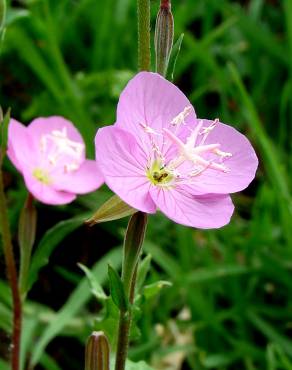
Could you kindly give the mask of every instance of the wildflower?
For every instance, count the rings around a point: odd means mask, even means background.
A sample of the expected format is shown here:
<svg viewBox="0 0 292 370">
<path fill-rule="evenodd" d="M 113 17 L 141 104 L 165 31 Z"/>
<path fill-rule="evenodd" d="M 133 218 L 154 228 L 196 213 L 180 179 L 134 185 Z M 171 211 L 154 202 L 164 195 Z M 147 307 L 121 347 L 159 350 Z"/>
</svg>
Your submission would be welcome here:
<svg viewBox="0 0 292 370">
<path fill-rule="evenodd" d="M 85 159 L 85 146 L 82 137 L 71 122 L 61 117 L 54 116 L 46 118 L 36 118 L 27 128 L 12 118 L 9 124 L 8 135 L 8 155 L 11 161 L 23 176 L 26 185 L 28 189 L 35 198 L 44 203 L 53 205 L 66 204 L 72 201 L 76 198 L 76 194 L 82 194 L 90 192 L 98 188 L 102 184 L 103 179 L 96 167 L 96 161 Z"/>
<path fill-rule="evenodd" d="M 117 120 L 114 125 L 99 129 L 96 136 L 96 157 L 107 184 L 121 199 L 138 210 L 149 213 L 155 213 L 158 208 L 171 219 L 178 223 L 199 228 L 216 228 L 221 227 L 229 222 L 234 209 L 229 193 L 237 192 L 247 187 L 254 177 L 258 163 L 255 152 L 246 137 L 231 127 L 222 123 L 217 119 L 213 121 L 197 118 L 194 109 L 183 93 L 174 85 L 157 74 L 146 72 L 141 72 L 131 80 L 121 94 L 117 110 Z"/>
</svg>

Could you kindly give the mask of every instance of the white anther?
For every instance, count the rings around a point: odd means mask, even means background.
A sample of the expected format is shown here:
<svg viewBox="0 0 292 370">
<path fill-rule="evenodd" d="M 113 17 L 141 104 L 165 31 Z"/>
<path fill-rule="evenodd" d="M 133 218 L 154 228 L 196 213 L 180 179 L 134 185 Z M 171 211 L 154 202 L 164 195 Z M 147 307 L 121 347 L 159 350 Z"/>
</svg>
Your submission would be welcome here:
<svg viewBox="0 0 292 370">
<path fill-rule="evenodd" d="M 223 158 L 227 158 L 232 157 L 232 153 L 222 151 L 218 149 L 215 149 L 214 152 L 215 154 Z"/>
<path fill-rule="evenodd" d="M 185 124 L 185 118 L 190 114 L 192 110 L 192 106 L 187 106 L 187 108 L 186 106 L 182 112 L 180 112 L 176 117 L 175 116 L 171 122 L 171 125 L 176 126 L 181 124 Z"/>
</svg>

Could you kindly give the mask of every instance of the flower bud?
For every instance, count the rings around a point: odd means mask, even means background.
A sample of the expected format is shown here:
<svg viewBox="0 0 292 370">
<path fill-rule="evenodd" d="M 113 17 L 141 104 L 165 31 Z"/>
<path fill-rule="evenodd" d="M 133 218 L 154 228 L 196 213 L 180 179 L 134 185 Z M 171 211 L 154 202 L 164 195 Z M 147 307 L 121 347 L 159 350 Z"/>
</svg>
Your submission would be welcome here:
<svg viewBox="0 0 292 370">
<path fill-rule="evenodd" d="M 156 72 L 164 76 L 166 76 L 169 61 L 172 49 L 173 44 L 174 30 L 174 21 L 173 16 L 171 10 L 171 5 L 170 0 L 162 0 L 161 2 L 160 9 L 158 13 L 156 21 L 155 36 L 155 42 L 156 64 Z"/>
<path fill-rule="evenodd" d="M 93 332 L 89 338 L 86 345 L 85 358 L 85 370 L 110 370 L 110 352 L 109 343 L 107 338 L 103 332 Z"/>
</svg>

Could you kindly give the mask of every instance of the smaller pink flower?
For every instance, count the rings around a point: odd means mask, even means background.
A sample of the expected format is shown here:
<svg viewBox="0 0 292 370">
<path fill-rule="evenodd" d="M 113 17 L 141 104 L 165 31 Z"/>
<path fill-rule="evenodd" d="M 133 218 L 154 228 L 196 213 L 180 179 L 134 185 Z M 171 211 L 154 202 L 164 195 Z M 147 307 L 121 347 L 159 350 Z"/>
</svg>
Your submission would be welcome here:
<svg viewBox="0 0 292 370">
<path fill-rule="evenodd" d="M 76 198 L 76 194 L 84 194 L 96 190 L 103 182 L 103 177 L 97 170 L 95 161 L 86 159 L 84 142 L 78 131 L 71 122 L 62 117 L 55 116 L 44 118 L 36 118 L 27 128 L 12 118 L 9 124 L 8 135 L 8 156 L 14 165 L 24 177 L 25 184 L 32 195 L 41 202 L 52 205 L 58 205 L 70 203 Z"/>
</svg>

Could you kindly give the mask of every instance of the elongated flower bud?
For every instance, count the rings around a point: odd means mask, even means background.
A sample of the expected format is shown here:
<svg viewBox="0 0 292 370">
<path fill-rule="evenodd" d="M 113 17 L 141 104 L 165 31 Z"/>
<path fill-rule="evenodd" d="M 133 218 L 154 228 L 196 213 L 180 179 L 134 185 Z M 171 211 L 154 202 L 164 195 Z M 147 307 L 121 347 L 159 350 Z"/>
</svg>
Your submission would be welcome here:
<svg viewBox="0 0 292 370">
<path fill-rule="evenodd" d="M 107 338 L 103 332 L 93 332 L 88 339 L 86 347 L 85 356 L 85 370 L 110 370 L 110 350 L 109 343 Z"/>
<path fill-rule="evenodd" d="M 173 16 L 171 10 L 171 4 L 170 0 L 162 0 L 156 21 L 155 36 L 155 41 L 156 63 L 156 70 L 160 75 L 166 76 L 169 61 L 173 44 L 174 30 L 174 21 Z"/>
</svg>

